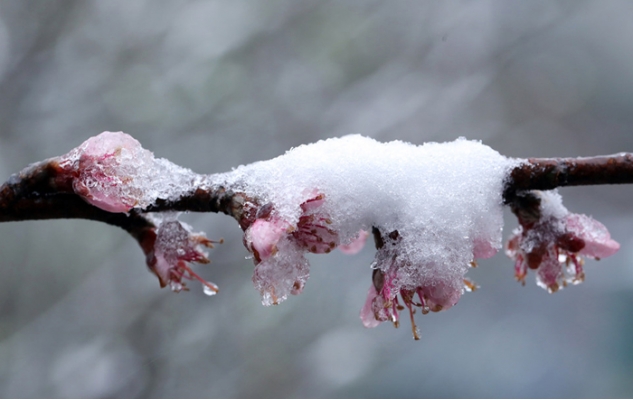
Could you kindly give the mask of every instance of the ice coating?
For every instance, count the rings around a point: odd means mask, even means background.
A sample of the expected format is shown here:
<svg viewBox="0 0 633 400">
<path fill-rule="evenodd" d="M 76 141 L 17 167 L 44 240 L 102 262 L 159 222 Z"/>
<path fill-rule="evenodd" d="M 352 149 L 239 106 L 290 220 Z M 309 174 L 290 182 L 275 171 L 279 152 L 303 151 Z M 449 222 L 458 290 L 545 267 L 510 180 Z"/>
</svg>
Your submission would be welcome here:
<svg viewBox="0 0 633 400">
<path fill-rule="evenodd" d="M 169 285 L 172 290 L 176 292 L 188 289 L 185 280 L 196 280 L 202 283 L 205 294 L 211 295 L 217 293 L 218 289 L 216 285 L 201 278 L 189 267 L 187 263 L 206 263 L 210 262 L 203 247 L 212 248 L 214 242 L 205 237 L 203 233 L 194 233 L 189 225 L 177 219 L 177 214 L 167 213 L 147 215 L 156 227 L 144 238 L 142 246 L 146 254 L 146 262 L 151 271 L 158 277 L 161 287 Z"/>
<path fill-rule="evenodd" d="M 127 212 L 133 208 L 145 208 L 157 199 L 171 199 L 183 193 L 188 188 L 193 187 L 199 176 L 190 170 L 176 165 L 167 160 L 155 158 L 152 152 L 143 148 L 137 140 L 122 132 L 104 132 L 87 140 L 79 146 L 60 158 L 59 165 L 73 175 L 73 189 L 89 203 L 110 212 Z"/>
<path fill-rule="evenodd" d="M 570 213 L 562 203 L 562 198 L 555 189 L 551 191 L 534 191 L 524 195 L 528 201 L 524 201 L 520 205 L 514 205 L 513 210 L 519 218 L 520 225 L 514 232 L 507 245 L 506 254 L 515 260 L 515 278 L 523 284 L 529 269 L 535 270 L 537 283 L 541 287 L 552 293 L 569 284 L 578 284 L 584 280 L 582 255 L 597 259 L 610 256 L 617 252 L 620 245 L 610 237 L 609 232 L 603 224 L 586 215 Z"/>
<path fill-rule="evenodd" d="M 474 257 L 491 257 L 501 246 L 503 181 L 508 171 L 518 164 L 479 142 L 461 139 L 448 143 L 428 143 L 419 146 L 399 141 L 383 143 L 358 135 L 351 135 L 298 147 L 277 158 L 240 167 L 228 173 L 213 176 L 211 184 L 222 185 L 255 197 L 263 204 L 272 204 L 272 212 L 264 221 L 276 221 L 274 227 L 256 228 L 274 241 L 263 246 L 259 241 L 255 245 L 276 251 L 265 251 L 267 270 L 272 262 L 281 265 L 303 265 L 303 251 L 322 252 L 315 244 L 337 239 L 333 244 L 352 243 L 360 230 L 371 231 L 374 226 L 386 233 L 398 230 L 400 238 L 394 252 L 399 260 L 397 278 L 393 284 L 394 295 L 401 289 L 413 290 L 422 286 L 427 294 L 448 307 L 456 302 L 463 288 L 463 276 Z M 286 240 L 301 248 L 297 233 L 306 216 L 320 214 L 318 229 L 312 229 L 314 243 L 300 251 L 281 251 L 276 244 Z M 247 226 L 245 243 L 252 246 L 252 233 Z M 385 273 L 390 266 L 377 264 Z M 287 226 L 281 235 L 276 227 Z"/>
</svg>

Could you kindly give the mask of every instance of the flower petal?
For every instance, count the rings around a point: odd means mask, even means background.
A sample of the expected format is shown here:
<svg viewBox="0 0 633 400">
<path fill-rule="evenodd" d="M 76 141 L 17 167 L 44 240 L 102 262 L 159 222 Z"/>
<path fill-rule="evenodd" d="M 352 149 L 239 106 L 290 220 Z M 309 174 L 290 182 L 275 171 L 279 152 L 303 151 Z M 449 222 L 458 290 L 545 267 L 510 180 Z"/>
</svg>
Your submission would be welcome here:
<svg viewBox="0 0 633 400">
<path fill-rule="evenodd" d="M 367 231 L 361 229 L 358 233 L 358 236 L 348 244 L 343 244 L 338 246 L 338 248 L 341 252 L 345 254 L 352 255 L 356 254 L 362 250 L 369 235 Z"/>
</svg>

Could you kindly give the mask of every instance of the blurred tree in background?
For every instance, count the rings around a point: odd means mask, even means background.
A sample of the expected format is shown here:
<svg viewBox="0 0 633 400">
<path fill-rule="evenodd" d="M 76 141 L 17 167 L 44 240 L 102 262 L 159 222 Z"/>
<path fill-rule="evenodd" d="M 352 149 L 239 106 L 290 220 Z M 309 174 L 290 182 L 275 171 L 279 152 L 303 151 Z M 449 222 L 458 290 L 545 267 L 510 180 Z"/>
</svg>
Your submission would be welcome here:
<svg viewBox="0 0 633 400">
<path fill-rule="evenodd" d="M 452 140 L 460 136 L 480 140 L 505 155 L 515 157 L 587 156 L 633 150 L 633 3 L 622 1 L 389 1 L 136 1 L 0 1 L 0 170 L 3 180 L 33 161 L 62 154 L 102 130 L 129 132 L 157 155 L 200 172 L 211 173 L 279 155 L 292 146 L 356 132 L 383 141 L 399 139 L 417 143 Z M 277 307 L 263 308 L 251 282 L 252 267 L 233 219 L 215 215 L 188 215 L 185 219 L 197 229 L 227 240 L 211 252 L 212 264 L 201 271 L 221 286 L 223 292 L 210 299 L 199 290 L 176 295 L 157 288 L 157 281 L 146 272 L 141 252 L 122 230 L 86 221 L 50 221 L 1 224 L 0 339 L 0 397 L 328 397 L 630 397 L 633 393 L 633 349 L 631 345 L 633 300 L 633 187 L 616 186 L 562 189 L 569 211 L 591 214 L 606 225 L 623 250 L 607 260 L 586 263 L 587 283 L 551 296 L 533 284 L 521 288 L 513 279 L 512 261 L 500 254 L 469 274 L 483 289 L 465 296 L 452 311 L 418 318 L 423 340 L 413 343 L 408 328 L 395 331 L 385 323 L 372 331 L 364 329 L 357 318 L 370 282 L 371 245 L 355 257 L 311 255 L 312 274 L 304 293 Z M 517 223 L 508 211 L 506 238 Z"/>
</svg>

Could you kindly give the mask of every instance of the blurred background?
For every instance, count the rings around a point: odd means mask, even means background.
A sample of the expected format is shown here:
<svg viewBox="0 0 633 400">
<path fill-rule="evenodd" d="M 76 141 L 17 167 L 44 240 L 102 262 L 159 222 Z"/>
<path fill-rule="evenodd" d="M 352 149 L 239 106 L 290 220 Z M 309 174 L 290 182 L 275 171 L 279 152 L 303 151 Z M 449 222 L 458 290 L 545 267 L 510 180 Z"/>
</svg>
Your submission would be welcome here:
<svg viewBox="0 0 633 400">
<path fill-rule="evenodd" d="M 128 132 L 157 155 L 200 172 L 222 172 L 239 165 L 276 156 L 295 145 L 358 132 L 382 141 L 398 139 L 417 143 L 452 140 L 460 136 L 480 140 L 506 155 L 516 157 L 587 156 L 633 150 L 633 2 L 624 1 L 236 1 L 4 1 L 0 2 L 0 181 L 33 162 L 64 153 L 103 130 Z M 568 209 L 593 216 L 605 224 L 623 248 L 613 258 L 586 262 L 587 282 L 552 295 L 537 287 L 532 273 L 525 288 L 513 280 L 513 262 L 501 253 L 468 273 L 481 287 L 448 312 L 417 317 L 423 340 L 414 343 L 406 319 L 399 330 L 385 323 L 375 329 L 365 329 L 357 317 L 371 280 L 372 245 L 353 258 L 337 253 L 311 257 L 312 275 L 303 294 L 276 307 L 264 308 L 251 282 L 252 261 L 247 259 L 237 224 L 225 215 L 186 215 L 185 220 L 212 238 L 225 238 L 225 243 L 211 251 L 212 265 L 196 268 L 202 276 L 220 285 L 220 294 L 209 299 L 196 284 L 188 294 L 160 290 L 156 278 L 147 271 L 138 244 L 119 229 L 89 221 L 49 221 L 0 224 L 0 397 L 633 397 L 633 186 L 561 189 Z M 507 212 L 504 238 L 518 223 Z"/>
</svg>

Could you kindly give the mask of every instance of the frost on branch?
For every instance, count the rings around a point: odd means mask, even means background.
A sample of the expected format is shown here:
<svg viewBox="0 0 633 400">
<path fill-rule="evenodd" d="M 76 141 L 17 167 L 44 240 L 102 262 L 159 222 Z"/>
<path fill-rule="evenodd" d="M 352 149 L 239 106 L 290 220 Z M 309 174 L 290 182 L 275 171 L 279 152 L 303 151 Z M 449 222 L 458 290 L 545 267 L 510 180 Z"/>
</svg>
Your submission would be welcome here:
<svg viewBox="0 0 633 400">
<path fill-rule="evenodd" d="M 580 284 L 584 279 L 582 255 L 597 259 L 613 255 L 620 247 L 618 243 L 612 240 L 606 226 L 586 215 L 570 213 L 563 205 L 561 196 L 555 191 L 531 191 L 518 196 L 512 204 L 513 212 L 517 215 L 520 225 L 514 232 L 507 245 L 506 254 L 515 260 L 515 278 L 524 285 L 528 269 L 536 270 L 537 284 L 552 293 L 569 284 Z"/>
</svg>

